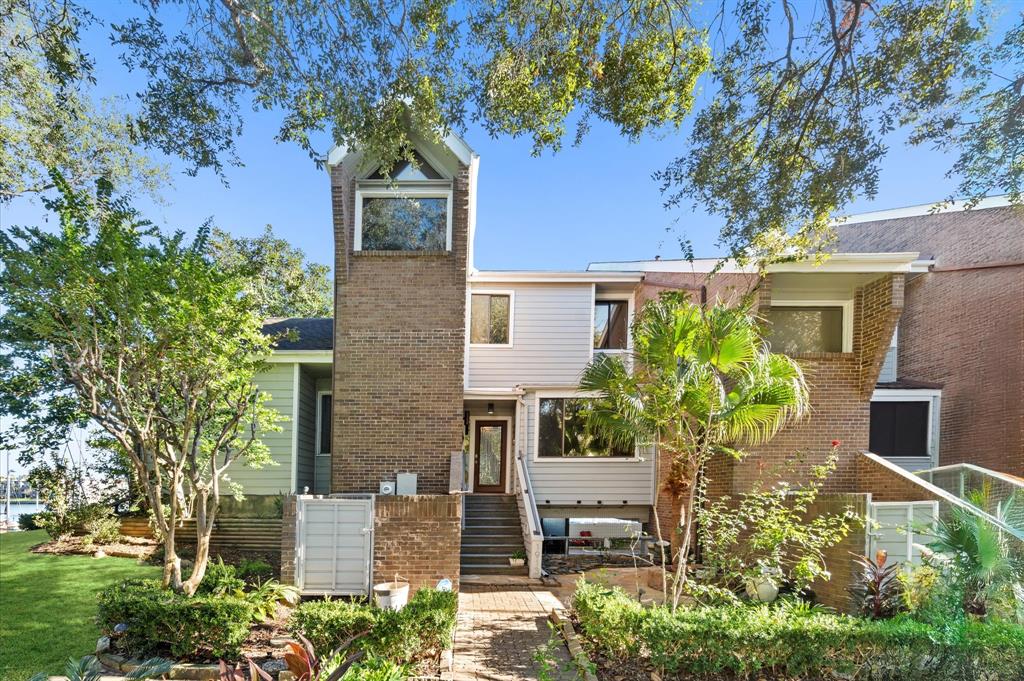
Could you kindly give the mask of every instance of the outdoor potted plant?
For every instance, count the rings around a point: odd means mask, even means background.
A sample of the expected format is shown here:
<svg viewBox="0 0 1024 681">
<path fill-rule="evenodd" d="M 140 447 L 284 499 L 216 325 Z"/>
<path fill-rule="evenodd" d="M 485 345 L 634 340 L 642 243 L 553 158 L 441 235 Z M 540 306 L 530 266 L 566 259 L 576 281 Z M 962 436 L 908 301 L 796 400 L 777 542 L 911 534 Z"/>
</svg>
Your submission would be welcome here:
<svg viewBox="0 0 1024 681">
<path fill-rule="evenodd" d="M 515 567 L 521 567 L 525 565 L 526 557 L 525 550 L 519 549 L 512 554 L 509 559 L 510 566 Z"/>
<path fill-rule="evenodd" d="M 745 576 L 744 582 L 746 595 L 752 600 L 764 603 L 769 603 L 775 600 L 779 593 L 779 585 L 782 579 L 782 571 L 777 567 L 760 564 Z"/>
</svg>

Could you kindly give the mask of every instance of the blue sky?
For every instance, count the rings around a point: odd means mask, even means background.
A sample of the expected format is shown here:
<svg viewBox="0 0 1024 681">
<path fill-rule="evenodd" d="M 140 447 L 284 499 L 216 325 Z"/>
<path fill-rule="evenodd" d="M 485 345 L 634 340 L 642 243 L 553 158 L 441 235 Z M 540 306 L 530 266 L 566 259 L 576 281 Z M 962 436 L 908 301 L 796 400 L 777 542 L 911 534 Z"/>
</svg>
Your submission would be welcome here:
<svg viewBox="0 0 1024 681">
<path fill-rule="evenodd" d="M 659 188 L 650 175 L 687 150 L 685 129 L 632 143 L 618 135 L 613 127 L 596 122 L 581 146 L 533 157 L 529 140 L 491 139 L 481 128 L 470 128 L 463 136 L 480 155 L 476 265 L 485 269 L 582 269 L 589 261 L 679 257 L 679 235 L 692 239 L 697 256 L 719 255 L 716 243 L 719 221 L 698 210 L 665 210 Z M 238 235 L 256 235 L 267 225 L 305 251 L 312 260 L 333 266 L 328 178 L 297 146 L 273 142 L 281 116 L 277 111 L 250 114 L 237 150 L 245 166 L 226 169 L 227 186 L 210 171 L 191 178 L 172 162 L 172 184 L 161 192 L 165 203 L 137 202 L 149 218 L 168 229 L 192 231 L 209 217 L 220 227 Z M 856 212 L 933 202 L 948 197 L 956 184 L 943 176 L 953 160 L 926 149 L 905 147 L 897 135 L 885 163 L 875 201 L 859 200 L 853 207 Z M 85 48 L 96 60 L 97 95 L 128 94 L 141 86 L 140 75 L 128 72 L 119 62 L 107 39 L 107 28 L 99 26 L 86 35 Z M 37 223 L 47 217 L 38 202 L 22 201 L 0 208 L 0 225 Z M 137 10 L 124 2 L 108 5 L 103 18 L 116 20 Z"/>
</svg>

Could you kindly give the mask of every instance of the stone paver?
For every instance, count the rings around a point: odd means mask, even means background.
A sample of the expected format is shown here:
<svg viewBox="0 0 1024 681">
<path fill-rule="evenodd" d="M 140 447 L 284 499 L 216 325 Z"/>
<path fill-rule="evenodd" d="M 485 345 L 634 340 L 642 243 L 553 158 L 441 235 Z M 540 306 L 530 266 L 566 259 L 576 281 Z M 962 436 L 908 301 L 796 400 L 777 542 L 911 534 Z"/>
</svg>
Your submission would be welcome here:
<svg viewBox="0 0 1024 681">
<path fill-rule="evenodd" d="M 459 596 L 459 614 L 454 646 L 454 678 L 458 681 L 515 681 L 538 678 L 538 666 L 534 659 L 535 651 L 547 643 L 553 633 L 548 624 L 548 614 L 552 608 L 562 609 L 562 603 L 549 591 L 543 587 L 510 585 L 492 586 L 463 584 Z M 559 669 L 555 676 L 566 681 L 577 678 L 575 671 L 568 663 L 568 655 L 563 644 L 555 648 Z"/>
</svg>

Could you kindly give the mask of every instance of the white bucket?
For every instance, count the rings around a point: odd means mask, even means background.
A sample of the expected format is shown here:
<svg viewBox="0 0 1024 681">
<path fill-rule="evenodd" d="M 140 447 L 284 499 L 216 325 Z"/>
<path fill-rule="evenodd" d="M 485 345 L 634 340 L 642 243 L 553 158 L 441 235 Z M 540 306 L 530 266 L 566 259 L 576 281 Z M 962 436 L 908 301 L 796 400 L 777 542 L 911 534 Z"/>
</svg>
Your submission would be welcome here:
<svg viewBox="0 0 1024 681">
<path fill-rule="evenodd" d="M 400 610 L 405 606 L 408 600 L 409 590 L 409 582 L 392 581 L 378 584 L 374 586 L 373 590 L 377 606 L 383 609 Z"/>
</svg>

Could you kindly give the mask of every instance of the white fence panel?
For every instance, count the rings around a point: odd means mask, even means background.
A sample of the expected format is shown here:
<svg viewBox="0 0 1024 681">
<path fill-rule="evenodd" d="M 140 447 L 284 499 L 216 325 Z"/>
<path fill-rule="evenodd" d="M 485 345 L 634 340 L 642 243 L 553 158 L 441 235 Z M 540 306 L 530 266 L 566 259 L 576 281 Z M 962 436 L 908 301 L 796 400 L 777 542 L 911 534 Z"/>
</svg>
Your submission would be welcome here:
<svg viewBox="0 0 1024 681">
<path fill-rule="evenodd" d="M 300 590 L 305 594 L 369 595 L 370 586 L 374 516 L 372 499 L 319 498 L 311 499 L 299 498 L 297 508 L 297 583 Z"/>
</svg>

